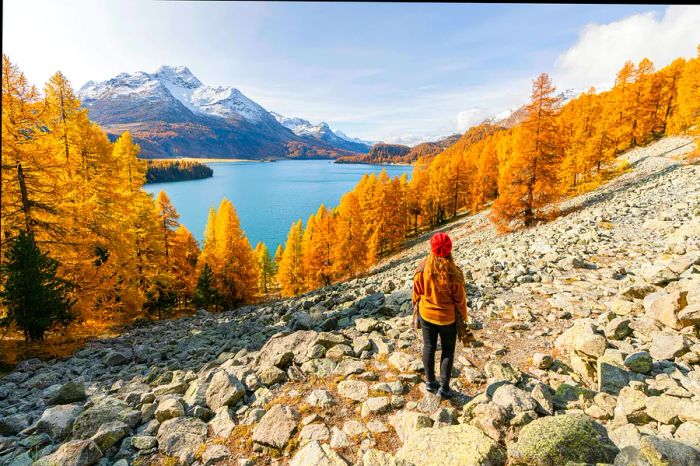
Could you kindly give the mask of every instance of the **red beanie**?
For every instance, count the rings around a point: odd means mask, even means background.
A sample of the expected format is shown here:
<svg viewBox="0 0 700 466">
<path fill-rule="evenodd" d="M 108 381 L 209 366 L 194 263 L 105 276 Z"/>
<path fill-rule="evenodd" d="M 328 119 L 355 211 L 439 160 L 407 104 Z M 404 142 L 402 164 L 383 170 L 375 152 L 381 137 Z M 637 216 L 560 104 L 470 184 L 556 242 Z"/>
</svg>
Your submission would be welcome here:
<svg viewBox="0 0 700 466">
<path fill-rule="evenodd" d="M 452 242 L 450 238 L 446 233 L 438 232 L 431 238 L 430 243 L 432 252 L 437 256 L 442 257 L 446 257 L 451 253 L 452 247 Z"/>
</svg>

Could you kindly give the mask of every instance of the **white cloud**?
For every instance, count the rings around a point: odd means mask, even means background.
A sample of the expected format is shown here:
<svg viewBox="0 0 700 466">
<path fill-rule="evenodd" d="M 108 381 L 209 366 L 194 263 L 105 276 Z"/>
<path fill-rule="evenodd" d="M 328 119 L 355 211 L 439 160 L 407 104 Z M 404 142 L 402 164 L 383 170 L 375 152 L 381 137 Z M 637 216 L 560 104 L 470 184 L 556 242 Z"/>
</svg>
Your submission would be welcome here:
<svg viewBox="0 0 700 466">
<path fill-rule="evenodd" d="M 636 14 L 620 20 L 605 24 L 588 24 L 583 30 L 577 42 L 558 58 L 553 76 L 554 82 L 560 89 L 573 88 L 585 88 L 591 85 L 609 84 L 613 82 L 616 74 L 627 59 L 637 63 L 647 56 L 659 69 L 680 56 L 691 57 L 696 56 L 696 48 L 700 41 L 700 6 L 669 6 L 661 17 L 655 12 Z"/>
<path fill-rule="evenodd" d="M 483 107 L 473 107 L 466 110 L 459 112 L 457 116 L 457 127 L 460 132 L 464 132 L 470 127 L 479 124 L 491 115 L 487 109 Z"/>
</svg>

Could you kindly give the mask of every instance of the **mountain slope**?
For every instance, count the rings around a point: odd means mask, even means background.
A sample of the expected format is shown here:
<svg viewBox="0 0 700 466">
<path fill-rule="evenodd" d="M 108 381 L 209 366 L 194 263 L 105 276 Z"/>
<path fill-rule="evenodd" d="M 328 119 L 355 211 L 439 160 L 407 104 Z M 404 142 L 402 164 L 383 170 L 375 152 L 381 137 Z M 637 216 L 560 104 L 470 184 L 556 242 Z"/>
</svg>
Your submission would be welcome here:
<svg viewBox="0 0 700 466">
<path fill-rule="evenodd" d="M 507 235 L 497 235 L 485 211 L 445 226 L 452 238 L 454 258 L 465 272 L 470 317 L 477 343 L 467 346 L 457 343 L 452 388 L 459 393 L 449 402 L 422 389 L 421 337 L 411 325 L 411 283 L 416 264 L 428 253 L 430 232 L 400 254 L 389 258 L 364 276 L 298 296 L 215 314 L 204 312 L 175 321 L 145 322 L 116 337 L 90 340 L 88 346 L 66 360 L 27 360 L 0 380 L 0 426 L 4 428 L 0 464 L 31 461 L 24 445 L 35 438 L 34 431 L 52 433 L 41 455 L 53 454 L 41 464 L 66 463 L 73 450 L 89 451 L 95 459 L 157 462 L 165 456 L 194 460 L 196 451 L 245 464 L 278 464 L 280 449 L 296 464 L 375 464 L 397 464 L 393 456 L 418 464 L 445 451 L 468 455 L 464 446 L 492 458 L 472 464 L 520 464 L 519 451 L 556 455 L 531 464 L 591 463 L 580 450 L 602 452 L 606 464 L 632 464 L 624 459 L 637 454 L 641 465 L 660 448 L 670 464 L 697 464 L 700 399 L 700 316 L 700 166 L 681 163 L 678 157 L 695 149 L 690 138 L 670 137 L 622 155 L 634 169 L 590 193 L 567 200 L 561 209 L 568 213 L 549 223 Z M 114 448 L 95 447 L 115 438 Z M 427 464 L 457 464 L 438 459 Z M 581 417 L 586 429 L 574 428 Z M 442 442 L 440 452 L 429 439 Z"/>
<path fill-rule="evenodd" d="M 342 133 L 333 131 L 325 121 L 318 124 L 312 124 L 307 120 L 299 118 L 288 117 L 272 112 L 271 114 L 276 118 L 278 122 L 299 136 L 312 141 L 321 141 L 337 148 L 354 152 L 365 153 L 370 150 L 370 145 L 358 140 L 350 139 Z"/>
<path fill-rule="evenodd" d="M 132 74 L 122 73 L 104 82 L 89 81 L 79 90 L 79 96 L 90 113 L 90 117 L 102 125 L 108 133 L 115 136 L 126 130 L 130 130 L 142 149 L 142 155 L 147 158 L 183 156 L 200 157 L 230 157 L 254 159 L 291 157 L 296 158 L 330 158 L 351 154 L 355 151 L 333 146 L 329 142 L 300 137 L 280 124 L 268 111 L 233 87 L 215 87 L 204 85 L 185 67 L 163 66 L 154 73 L 138 72 Z"/>
</svg>

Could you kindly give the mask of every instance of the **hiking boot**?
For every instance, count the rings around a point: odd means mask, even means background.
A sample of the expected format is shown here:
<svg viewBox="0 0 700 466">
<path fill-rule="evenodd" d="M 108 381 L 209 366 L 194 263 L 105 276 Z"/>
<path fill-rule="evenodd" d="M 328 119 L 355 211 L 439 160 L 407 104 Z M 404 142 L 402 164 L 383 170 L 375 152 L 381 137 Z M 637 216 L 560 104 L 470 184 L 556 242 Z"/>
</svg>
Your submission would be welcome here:
<svg viewBox="0 0 700 466">
<path fill-rule="evenodd" d="M 437 393 L 441 398 L 445 399 L 449 399 L 453 397 L 454 395 L 454 391 L 453 391 L 448 387 L 443 387 L 441 386 L 438 391 Z"/>
<path fill-rule="evenodd" d="M 435 393 L 439 391 L 440 385 L 437 381 L 430 381 L 425 383 L 425 387 L 427 391 L 431 393 Z"/>
</svg>

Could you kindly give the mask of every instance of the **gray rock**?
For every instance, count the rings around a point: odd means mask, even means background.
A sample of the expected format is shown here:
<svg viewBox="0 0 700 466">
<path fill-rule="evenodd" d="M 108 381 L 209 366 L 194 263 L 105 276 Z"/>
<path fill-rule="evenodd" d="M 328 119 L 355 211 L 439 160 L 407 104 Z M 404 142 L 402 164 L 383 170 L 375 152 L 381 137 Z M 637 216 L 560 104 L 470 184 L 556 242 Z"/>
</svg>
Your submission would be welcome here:
<svg viewBox="0 0 700 466">
<path fill-rule="evenodd" d="M 540 418 L 525 426 L 520 432 L 517 442 L 509 446 L 508 453 L 510 461 L 514 464 L 543 465 L 564 465 L 568 462 L 579 463 L 612 463 L 619 450 L 610 440 L 604 427 L 583 414 L 565 414 L 567 415 Z"/>
<path fill-rule="evenodd" d="M 232 412 L 232 409 L 227 406 L 221 406 L 219 409 L 213 419 L 208 424 L 209 434 L 214 437 L 219 437 L 228 438 L 231 434 L 236 425 L 235 418 Z"/>
<path fill-rule="evenodd" d="M 359 402 L 364 401 L 368 396 L 368 386 L 366 382 L 355 380 L 345 380 L 338 383 L 337 389 L 340 396 Z"/>
<path fill-rule="evenodd" d="M 36 466 L 52 466 L 56 465 L 67 466 L 89 466 L 97 463 L 102 456 L 102 453 L 96 444 L 91 440 L 73 440 L 61 445 L 57 451 L 40 459 L 33 464 Z"/>
<path fill-rule="evenodd" d="M 700 462 L 700 450 L 697 449 L 683 443 L 654 436 L 644 436 L 640 442 L 640 451 L 649 462 L 653 465 L 660 464 L 664 464 L 676 466 L 697 466 Z"/>
<path fill-rule="evenodd" d="M 282 370 L 275 366 L 270 366 L 262 369 L 258 372 L 258 378 L 263 385 L 268 386 L 274 385 L 278 383 L 284 383 L 287 379 L 286 373 Z"/>
<path fill-rule="evenodd" d="M 327 390 L 317 389 L 312 391 L 310 395 L 307 397 L 307 401 L 310 405 L 323 408 L 327 408 L 332 406 L 336 404 L 335 400 L 332 394 Z"/>
<path fill-rule="evenodd" d="M 206 392 L 206 401 L 209 408 L 216 412 L 223 406 L 234 406 L 245 394 L 245 388 L 238 378 L 224 370 L 219 370 L 214 375 L 209 383 Z"/>
<path fill-rule="evenodd" d="M 468 425 L 457 425 L 433 429 L 420 429 L 412 435 L 396 453 L 396 459 L 409 465 L 432 466 L 456 465 L 465 466 L 500 466 L 506 463 L 506 454 L 502 447 L 478 429 Z"/>
<path fill-rule="evenodd" d="M 130 430 L 129 426 L 120 421 L 113 421 L 101 425 L 96 433 L 91 438 L 103 453 L 106 451 L 129 434 Z"/>
<path fill-rule="evenodd" d="M 62 405 L 83 401 L 87 398 L 85 391 L 84 386 L 81 382 L 71 381 L 61 386 L 47 401 L 47 405 Z"/>
<path fill-rule="evenodd" d="M 653 359 L 649 353 L 645 351 L 641 351 L 634 353 L 630 354 L 626 357 L 624 361 L 624 365 L 629 369 L 635 372 L 648 374 L 652 369 Z"/>
<path fill-rule="evenodd" d="M 179 400 L 174 398 L 170 398 L 165 400 L 160 403 L 155 411 L 154 415 L 158 422 L 163 422 L 169 419 L 177 417 L 184 416 L 185 414 L 184 408 L 182 404 Z"/>
<path fill-rule="evenodd" d="M 86 409 L 78 416 L 73 425 L 73 436 L 76 438 L 88 438 L 95 434 L 101 425 L 114 421 L 119 421 L 123 422 L 133 429 L 141 419 L 141 413 L 131 408 L 122 401 L 112 397 L 106 397 L 95 400 L 94 404 Z"/>
<path fill-rule="evenodd" d="M 390 410 L 391 406 L 390 398 L 386 397 L 371 397 L 366 400 L 362 405 L 361 410 L 361 416 L 364 418 L 371 415 L 381 414 L 385 413 Z"/>
<path fill-rule="evenodd" d="M 514 414 L 520 413 L 526 411 L 534 411 L 537 407 L 537 403 L 529 393 L 510 384 L 504 384 L 496 389 L 492 397 L 492 402 L 505 408 Z"/>
<path fill-rule="evenodd" d="M 51 407 L 45 410 L 37 423 L 37 431 L 47 433 L 55 440 L 60 441 L 64 439 L 71 433 L 73 426 L 75 420 L 82 411 L 82 406 L 75 404 L 68 404 Z"/>
<path fill-rule="evenodd" d="M 154 436 L 148 436 L 142 435 L 140 436 L 135 436 L 131 438 L 131 442 L 132 446 L 138 450 L 149 450 L 157 447 L 157 438 Z"/>
<path fill-rule="evenodd" d="M 210 466 L 225 461 L 230 458 L 231 454 L 227 447 L 223 445 L 219 444 L 215 444 L 207 447 L 207 448 L 202 455 L 202 461 L 205 466 Z"/>
<path fill-rule="evenodd" d="M 207 433 L 207 424 L 199 419 L 191 417 L 178 417 L 167 420 L 161 424 L 158 430 L 157 437 L 159 451 L 166 455 L 179 458 L 193 455 L 194 453 L 206 439 Z"/>
<path fill-rule="evenodd" d="M 406 410 L 402 410 L 388 417 L 389 424 L 393 427 L 401 441 L 404 442 L 415 432 L 420 429 L 432 427 L 434 421 L 428 416 L 418 412 L 414 412 Z"/>
<path fill-rule="evenodd" d="M 128 363 L 131 359 L 131 355 L 125 352 L 121 351 L 117 351 L 111 350 L 105 355 L 103 359 L 103 363 L 107 366 L 115 366 L 122 365 Z"/>
<path fill-rule="evenodd" d="M 275 405 L 263 416 L 259 423 L 252 431 L 252 438 L 254 442 L 282 450 L 287 443 L 296 429 L 299 418 L 298 412 L 293 408 L 280 405 Z"/>
<path fill-rule="evenodd" d="M 688 351 L 688 345 L 684 336 L 678 334 L 664 333 L 658 333 L 653 339 L 649 352 L 653 359 L 664 360 L 671 360 L 683 354 Z"/>
<path fill-rule="evenodd" d="M 297 451 L 288 466 L 347 466 L 349 463 L 337 453 L 332 450 L 328 445 L 323 445 L 315 440 L 311 441 L 298 451 Z"/>
</svg>

